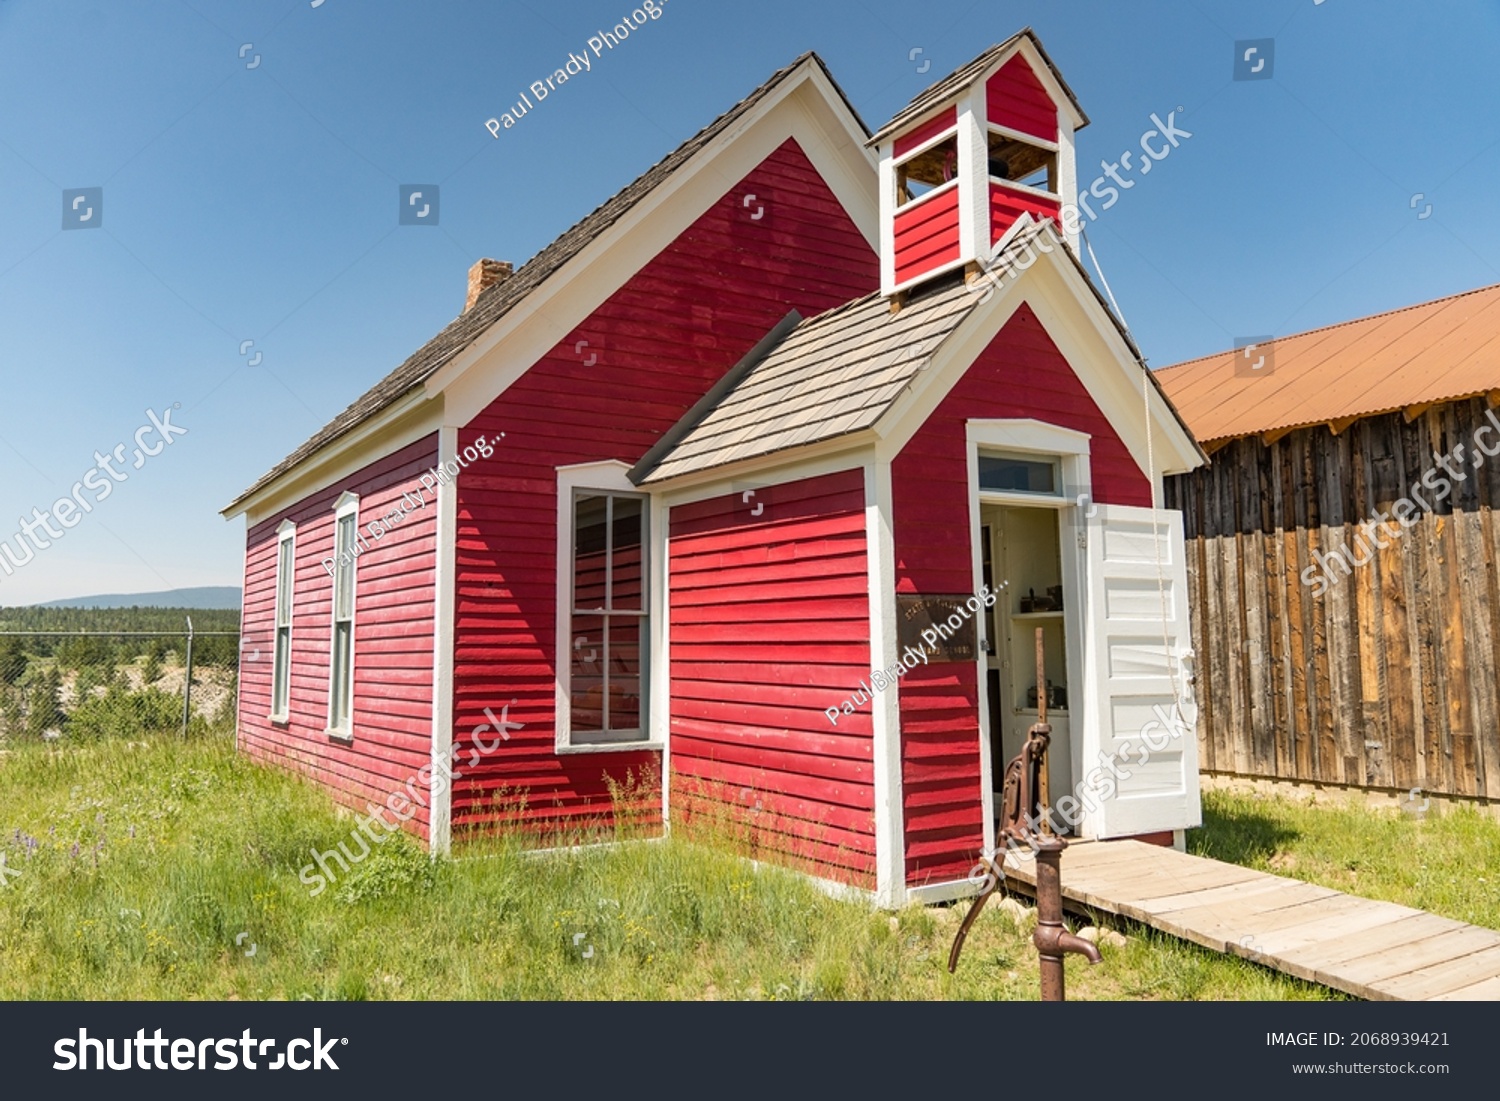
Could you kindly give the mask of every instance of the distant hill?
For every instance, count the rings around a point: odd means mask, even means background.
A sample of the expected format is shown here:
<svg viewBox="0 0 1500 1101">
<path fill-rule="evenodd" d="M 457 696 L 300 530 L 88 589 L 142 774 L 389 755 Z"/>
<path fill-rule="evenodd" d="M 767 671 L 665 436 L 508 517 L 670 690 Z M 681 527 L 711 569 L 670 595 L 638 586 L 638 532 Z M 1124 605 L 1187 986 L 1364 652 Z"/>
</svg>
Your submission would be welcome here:
<svg viewBox="0 0 1500 1101">
<path fill-rule="evenodd" d="M 102 609 L 118 609 L 136 607 L 201 609 L 214 610 L 240 610 L 243 593 L 239 587 L 227 586 L 210 586 L 131 594 L 109 594 L 63 599 L 36 605 L 41 608 Z"/>
</svg>

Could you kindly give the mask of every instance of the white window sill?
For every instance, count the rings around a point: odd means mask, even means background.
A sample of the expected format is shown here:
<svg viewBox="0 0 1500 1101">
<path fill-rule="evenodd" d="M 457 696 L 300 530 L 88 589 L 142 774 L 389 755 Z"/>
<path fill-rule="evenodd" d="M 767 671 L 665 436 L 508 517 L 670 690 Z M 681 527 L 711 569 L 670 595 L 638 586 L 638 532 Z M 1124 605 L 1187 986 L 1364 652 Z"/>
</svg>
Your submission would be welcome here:
<svg viewBox="0 0 1500 1101">
<path fill-rule="evenodd" d="M 344 744 L 352 744 L 353 738 L 352 730 L 339 730 L 330 728 L 325 730 L 324 734 L 329 740 L 338 742 Z"/>
<path fill-rule="evenodd" d="M 556 755 L 575 755 L 599 753 L 648 750 L 663 751 L 665 746 L 662 742 L 648 741 L 633 741 L 629 742 L 609 742 L 593 744 L 569 745 L 554 745 Z"/>
<path fill-rule="evenodd" d="M 266 720 L 273 724 L 278 725 L 285 726 L 289 724 L 289 712 L 285 713 L 268 715 Z"/>
</svg>

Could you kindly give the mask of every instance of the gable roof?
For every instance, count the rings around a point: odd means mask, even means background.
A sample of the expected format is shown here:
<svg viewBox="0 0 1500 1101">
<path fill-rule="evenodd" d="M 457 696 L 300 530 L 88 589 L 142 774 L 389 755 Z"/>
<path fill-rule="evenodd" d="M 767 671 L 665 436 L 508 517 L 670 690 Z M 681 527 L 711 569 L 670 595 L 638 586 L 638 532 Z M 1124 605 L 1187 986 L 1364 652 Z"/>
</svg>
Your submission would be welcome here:
<svg viewBox="0 0 1500 1101">
<path fill-rule="evenodd" d="M 1205 443 L 1386 413 L 1417 405 L 1462 399 L 1500 389 L 1500 284 L 1271 341 L 1258 347 L 1255 355 L 1268 355 L 1269 374 L 1251 374 L 1240 351 L 1231 350 L 1165 368 L 1155 373 L 1199 442 Z"/>
<path fill-rule="evenodd" d="M 241 494 L 222 513 L 231 516 L 252 496 L 281 478 L 329 444 L 394 405 L 469 347 L 482 333 L 510 312 L 591 242 L 625 215 L 701 150 L 745 116 L 806 64 L 816 64 L 865 134 L 870 131 L 820 57 L 811 50 L 777 72 L 755 90 L 541 250 L 509 278 L 483 292 L 470 310 L 458 317 Z"/>
<path fill-rule="evenodd" d="M 981 77 L 985 70 L 1024 39 L 1035 48 L 1081 120 L 1076 129 L 1081 129 L 1089 120 L 1071 89 L 1047 54 L 1040 40 L 1029 26 L 1008 39 L 989 48 L 971 61 L 923 91 L 868 140 L 868 146 L 877 145 L 891 134 L 962 93 Z"/>
</svg>

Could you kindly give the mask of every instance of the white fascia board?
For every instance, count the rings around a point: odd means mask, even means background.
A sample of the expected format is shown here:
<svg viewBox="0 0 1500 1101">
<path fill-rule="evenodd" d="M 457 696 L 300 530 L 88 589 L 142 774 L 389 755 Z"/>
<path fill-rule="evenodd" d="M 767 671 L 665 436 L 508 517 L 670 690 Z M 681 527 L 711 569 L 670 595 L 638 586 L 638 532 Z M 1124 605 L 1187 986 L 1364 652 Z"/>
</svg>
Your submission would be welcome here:
<svg viewBox="0 0 1500 1101">
<path fill-rule="evenodd" d="M 870 460 L 875 436 L 868 431 L 803 446 L 658 483 L 648 483 L 639 489 L 660 496 L 668 508 L 713 498 L 735 491 L 742 491 L 752 483 L 767 487 L 862 467 Z"/>
<path fill-rule="evenodd" d="M 353 475 L 374 462 L 438 431 L 443 422 L 443 402 L 419 389 L 327 445 L 306 460 L 223 515 L 229 520 L 243 512 L 248 526 L 253 527 L 264 519 Z"/>
<path fill-rule="evenodd" d="M 451 420 L 466 425 L 570 333 L 584 323 L 612 295 L 791 137 L 797 141 L 874 251 L 880 242 L 876 160 L 862 148 L 863 132 L 839 100 L 830 104 L 828 85 L 811 61 L 800 77 L 788 78 L 781 89 L 676 171 L 426 382 L 429 391 L 444 391 Z M 830 144 L 827 134 L 839 123 L 848 140 Z"/>
</svg>

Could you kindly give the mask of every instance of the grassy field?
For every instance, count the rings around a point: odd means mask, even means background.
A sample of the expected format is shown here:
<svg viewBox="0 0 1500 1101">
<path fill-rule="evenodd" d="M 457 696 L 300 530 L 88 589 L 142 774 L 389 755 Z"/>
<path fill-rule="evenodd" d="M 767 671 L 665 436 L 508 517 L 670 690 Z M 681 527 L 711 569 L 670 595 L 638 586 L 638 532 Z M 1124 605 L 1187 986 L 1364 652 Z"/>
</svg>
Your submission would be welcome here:
<svg viewBox="0 0 1500 1101">
<path fill-rule="evenodd" d="M 1465 807 L 1422 814 L 1377 812 L 1353 804 L 1314 805 L 1254 794 L 1223 791 L 1204 794 L 1204 828 L 1189 833 L 1189 852 L 1283 875 L 1369 898 L 1395 902 L 1486 927 L 1500 929 L 1500 822 Z"/>
<path fill-rule="evenodd" d="M 493 842 L 436 866 L 406 840 L 390 840 L 316 897 L 298 877 L 311 852 L 349 841 L 351 824 L 311 785 L 242 762 L 223 741 L 162 739 L 128 746 L 118 740 L 65 748 L 23 744 L 0 756 L 0 850 L 6 860 L 0 897 L 0 999 L 1034 999 L 1037 962 L 1027 925 L 992 903 L 971 936 L 957 975 L 949 976 L 944 962 L 961 909 L 912 907 L 895 916 L 827 897 L 800 877 L 748 864 L 718 850 L 678 839 L 538 857 Z M 1106 945 L 1099 968 L 1069 960 L 1069 996 L 1075 999 L 1305 999 L 1334 995 L 1250 964 L 1132 927 L 1123 946 Z M 1231 808 L 1209 832 L 1250 855 L 1267 835 L 1242 831 Z"/>
</svg>

